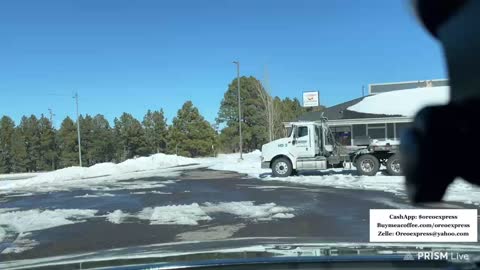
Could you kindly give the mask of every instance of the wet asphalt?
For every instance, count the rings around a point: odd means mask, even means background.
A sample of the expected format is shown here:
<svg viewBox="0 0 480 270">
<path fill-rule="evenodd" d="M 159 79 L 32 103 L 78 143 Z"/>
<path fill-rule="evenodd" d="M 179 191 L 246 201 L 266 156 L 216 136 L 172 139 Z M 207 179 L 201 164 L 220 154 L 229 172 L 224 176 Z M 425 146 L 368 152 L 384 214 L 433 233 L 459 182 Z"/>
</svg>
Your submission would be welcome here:
<svg viewBox="0 0 480 270">
<path fill-rule="evenodd" d="M 95 193 L 90 190 L 78 190 L 47 193 L 28 196 L 7 198 L 2 201 L 1 208 L 38 209 L 98 209 L 97 216 L 104 215 L 117 209 L 127 212 L 137 212 L 146 207 L 210 202 L 253 201 L 257 204 L 270 203 L 293 208 L 294 218 L 267 220 L 251 220 L 224 213 L 214 213 L 211 221 L 200 221 L 198 225 L 152 225 L 146 220 L 116 224 L 107 221 L 105 217 L 97 217 L 89 219 L 85 222 L 61 226 L 33 232 L 29 238 L 39 243 L 34 248 L 20 253 L 0 254 L 0 261 L 43 257 L 96 251 L 117 248 L 181 241 L 195 241 L 249 237 L 313 237 L 326 242 L 369 242 L 369 209 L 402 208 L 411 208 L 406 198 L 386 192 L 342 189 L 308 186 L 275 181 L 262 181 L 231 172 L 215 171 L 207 169 L 186 170 L 179 176 L 166 178 L 156 177 L 140 179 L 144 181 L 170 182 L 164 186 L 142 190 L 120 190 L 108 191 L 114 197 L 95 197 L 91 198 L 75 197 Z M 0 250 L 13 244 L 14 239 L 10 237 L 0 244 Z M 150 193 L 154 189 L 162 194 Z M 134 194 L 145 190 L 146 194 Z"/>
</svg>

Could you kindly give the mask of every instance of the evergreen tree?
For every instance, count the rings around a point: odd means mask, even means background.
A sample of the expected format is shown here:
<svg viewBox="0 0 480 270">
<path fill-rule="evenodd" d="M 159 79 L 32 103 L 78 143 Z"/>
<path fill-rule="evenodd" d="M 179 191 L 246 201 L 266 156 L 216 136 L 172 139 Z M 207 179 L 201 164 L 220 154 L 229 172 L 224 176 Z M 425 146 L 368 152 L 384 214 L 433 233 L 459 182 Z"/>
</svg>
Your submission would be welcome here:
<svg viewBox="0 0 480 270">
<path fill-rule="evenodd" d="M 27 170 L 27 155 L 25 143 L 25 139 L 20 129 L 17 127 L 14 132 L 13 134 L 11 150 L 12 152 L 12 171 L 15 172 L 26 172 Z"/>
<path fill-rule="evenodd" d="M 268 121 L 264 112 L 265 110 L 258 87 L 261 83 L 254 77 L 240 77 L 240 84 L 241 100 L 242 118 L 241 116 L 242 125 L 243 147 L 244 151 L 251 151 L 260 148 L 263 144 L 267 142 L 268 136 Z M 238 102 L 237 79 L 234 79 L 228 87 L 221 104 L 217 119 L 217 124 L 222 124 L 226 126 L 221 132 L 221 141 L 229 143 L 231 150 L 238 150 L 239 146 L 238 141 Z M 262 86 L 260 91 L 265 92 Z"/>
<path fill-rule="evenodd" d="M 94 139 L 93 128 L 94 130 L 93 123 L 93 119 L 89 114 L 79 117 L 81 138 L 82 163 L 83 166 L 90 166 L 94 164 L 93 158 L 92 147 Z"/>
<path fill-rule="evenodd" d="M 148 153 L 146 146 L 143 127 L 142 127 L 141 123 L 130 114 L 124 112 L 119 119 L 115 118 L 114 123 L 115 127 L 114 127 L 116 139 L 119 146 L 119 149 L 117 153 L 117 160 L 123 160 L 131 158 L 138 155 L 144 155 Z"/>
<path fill-rule="evenodd" d="M 92 120 L 92 134 L 91 147 L 89 151 L 92 164 L 103 162 L 109 162 L 113 160 L 114 156 L 114 144 L 113 131 L 110 126 L 108 122 L 103 115 L 97 114 Z"/>
<path fill-rule="evenodd" d="M 62 122 L 59 130 L 57 134 L 58 151 L 59 161 L 59 166 L 62 167 L 79 166 L 78 155 L 78 150 L 77 133 L 76 126 L 74 122 L 71 118 L 67 116 Z"/>
<path fill-rule="evenodd" d="M 38 120 L 33 114 L 29 117 L 23 116 L 20 123 L 19 128 L 21 134 L 25 140 L 25 144 L 27 155 L 26 161 L 27 171 L 37 171 L 37 164 L 41 157 L 40 146 L 40 137 L 38 125 L 39 125 Z"/>
<path fill-rule="evenodd" d="M 56 156 L 55 145 L 55 131 L 49 119 L 42 114 L 38 122 L 39 146 L 40 158 L 37 163 L 37 170 L 43 171 L 47 171 L 55 169 Z"/>
<path fill-rule="evenodd" d="M 208 156 L 213 154 L 213 148 L 216 143 L 216 133 L 214 129 L 210 124 L 210 123 L 203 118 L 196 107 L 194 107 L 191 101 L 187 101 L 177 113 L 177 115 L 173 120 L 171 128 L 169 130 L 169 148 L 170 152 L 178 153 L 178 155 L 193 157 L 202 156 Z"/>
<path fill-rule="evenodd" d="M 153 111 L 148 110 L 147 114 L 145 115 L 142 123 L 144 127 L 145 131 L 145 140 L 149 153 L 156 153 L 165 152 L 166 148 L 167 132 L 167 125 L 163 109 L 159 111 Z"/>
<path fill-rule="evenodd" d="M 3 116 L 0 120 L 0 173 L 9 173 L 13 171 L 13 164 L 14 160 L 12 148 L 12 143 L 14 139 L 15 124 L 11 118 L 7 116 Z"/>
</svg>

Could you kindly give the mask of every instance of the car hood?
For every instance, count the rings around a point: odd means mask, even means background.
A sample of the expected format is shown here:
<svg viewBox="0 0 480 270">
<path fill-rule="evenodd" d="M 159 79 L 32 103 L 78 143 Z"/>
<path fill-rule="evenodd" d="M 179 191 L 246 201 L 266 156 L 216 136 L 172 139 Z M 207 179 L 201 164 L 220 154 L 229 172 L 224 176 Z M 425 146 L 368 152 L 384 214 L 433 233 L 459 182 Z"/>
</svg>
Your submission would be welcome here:
<svg viewBox="0 0 480 270">
<path fill-rule="evenodd" d="M 372 260 L 391 260 L 396 258 L 402 260 L 406 257 L 421 251 L 440 251 L 457 252 L 463 254 L 470 254 L 469 260 L 477 260 L 480 256 L 480 245 L 448 244 L 429 244 L 409 243 L 387 244 L 365 243 L 337 242 L 333 243 L 323 242 L 310 238 L 238 238 L 228 240 L 179 242 L 113 249 L 94 252 L 43 258 L 0 262 L 0 269 L 33 269 L 37 268 L 60 269 L 88 269 L 134 265 L 153 265 L 172 269 L 171 263 L 185 262 L 189 263 L 210 260 L 222 260 L 229 259 L 230 263 L 244 261 L 249 259 L 264 260 L 271 258 L 308 258 L 315 257 L 332 259 L 353 261 Z"/>
</svg>

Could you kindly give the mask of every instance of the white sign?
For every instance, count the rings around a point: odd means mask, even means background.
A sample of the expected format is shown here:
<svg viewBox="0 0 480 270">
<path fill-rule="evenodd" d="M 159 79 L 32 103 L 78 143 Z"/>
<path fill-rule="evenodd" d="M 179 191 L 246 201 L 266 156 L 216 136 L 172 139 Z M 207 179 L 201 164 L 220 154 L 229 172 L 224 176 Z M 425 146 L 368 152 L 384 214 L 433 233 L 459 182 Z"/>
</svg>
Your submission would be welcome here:
<svg viewBox="0 0 480 270">
<path fill-rule="evenodd" d="M 477 209 L 370 209 L 370 241 L 373 242 L 477 242 Z"/>
<path fill-rule="evenodd" d="M 310 91 L 308 92 L 303 92 L 303 107 L 314 107 L 319 106 L 319 92 L 317 91 Z"/>
</svg>

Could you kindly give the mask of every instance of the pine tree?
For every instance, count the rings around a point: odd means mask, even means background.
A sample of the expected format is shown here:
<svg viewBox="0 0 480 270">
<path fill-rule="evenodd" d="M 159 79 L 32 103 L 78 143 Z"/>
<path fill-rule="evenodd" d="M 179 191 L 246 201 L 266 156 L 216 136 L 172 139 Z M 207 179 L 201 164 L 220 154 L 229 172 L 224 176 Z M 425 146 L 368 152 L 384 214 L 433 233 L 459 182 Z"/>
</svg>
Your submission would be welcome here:
<svg viewBox="0 0 480 270">
<path fill-rule="evenodd" d="M 59 166 L 62 167 L 79 166 L 78 156 L 78 152 L 77 133 L 76 126 L 74 122 L 70 117 L 66 117 L 62 122 L 60 128 L 57 133 L 58 154 L 59 158 Z"/>
<path fill-rule="evenodd" d="M 29 117 L 23 116 L 20 123 L 19 128 L 21 134 L 25 140 L 25 144 L 27 155 L 26 161 L 27 171 L 37 171 L 38 168 L 37 163 L 41 158 L 40 145 L 40 137 L 38 125 L 39 125 L 38 120 L 33 114 Z"/>
<path fill-rule="evenodd" d="M 26 172 L 27 170 L 27 155 L 25 143 L 25 139 L 22 134 L 21 130 L 17 127 L 13 133 L 12 146 L 11 151 L 12 149 L 12 171 L 15 172 Z"/>
<path fill-rule="evenodd" d="M 92 147 L 94 139 L 93 128 L 94 130 L 93 123 L 93 119 L 89 114 L 79 117 L 80 126 L 81 140 L 82 162 L 83 166 L 90 166 L 94 164 L 93 158 Z"/>
<path fill-rule="evenodd" d="M 216 133 L 211 124 L 202 117 L 196 107 L 194 107 L 191 101 L 187 101 L 177 113 L 177 115 L 173 120 L 171 128 L 169 130 L 169 146 L 170 152 L 178 153 L 178 155 L 193 157 L 213 155 L 213 148 L 216 144 Z"/>
<path fill-rule="evenodd" d="M 259 91 L 264 92 L 263 86 L 259 89 L 260 82 L 255 77 L 241 77 L 240 80 L 241 103 L 242 115 L 241 119 L 242 123 L 243 147 L 244 151 L 249 151 L 259 149 L 262 145 L 268 141 L 268 120 L 265 114 L 265 108 Z M 221 103 L 219 112 L 216 120 L 217 124 L 224 124 L 225 128 L 221 132 L 221 141 L 228 144 L 227 148 L 234 150 L 239 150 L 238 135 L 238 102 L 237 79 L 234 79 L 228 88 Z"/>
<path fill-rule="evenodd" d="M 0 120 L 0 173 L 9 173 L 13 171 L 13 166 L 14 160 L 12 148 L 12 143 L 14 139 L 15 124 L 11 118 L 7 116 L 3 116 Z"/>
<path fill-rule="evenodd" d="M 114 144 L 113 131 L 110 126 L 108 122 L 103 115 L 97 114 L 92 120 L 92 133 L 91 148 L 89 149 L 91 161 L 93 164 L 101 162 L 109 162 L 113 160 L 114 156 Z"/>
<path fill-rule="evenodd" d="M 119 149 L 117 153 L 117 160 L 123 160 L 128 159 L 134 157 L 148 154 L 146 144 L 144 139 L 145 137 L 143 128 L 140 122 L 131 115 L 127 113 L 123 113 L 119 119 L 115 118 L 114 123 L 115 127 L 114 127 L 116 139 L 119 146 Z"/>
<path fill-rule="evenodd" d="M 56 156 L 55 145 L 55 131 L 49 119 L 42 114 L 38 122 L 39 144 L 40 159 L 38 161 L 37 166 L 37 170 L 46 171 L 55 169 Z"/>
<path fill-rule="evenodd" d="M 166 148 L 167 132 L 167 125 L 163 109 L 159 111 L 153 111 L 148 110 L 147 114 L 145 115 L 142 123 L 144 127 L 145 131 L 145 141 L 147 145 L 148 151 L 150 153 L 156 153 L 165 152 Z"/>
</svg>

